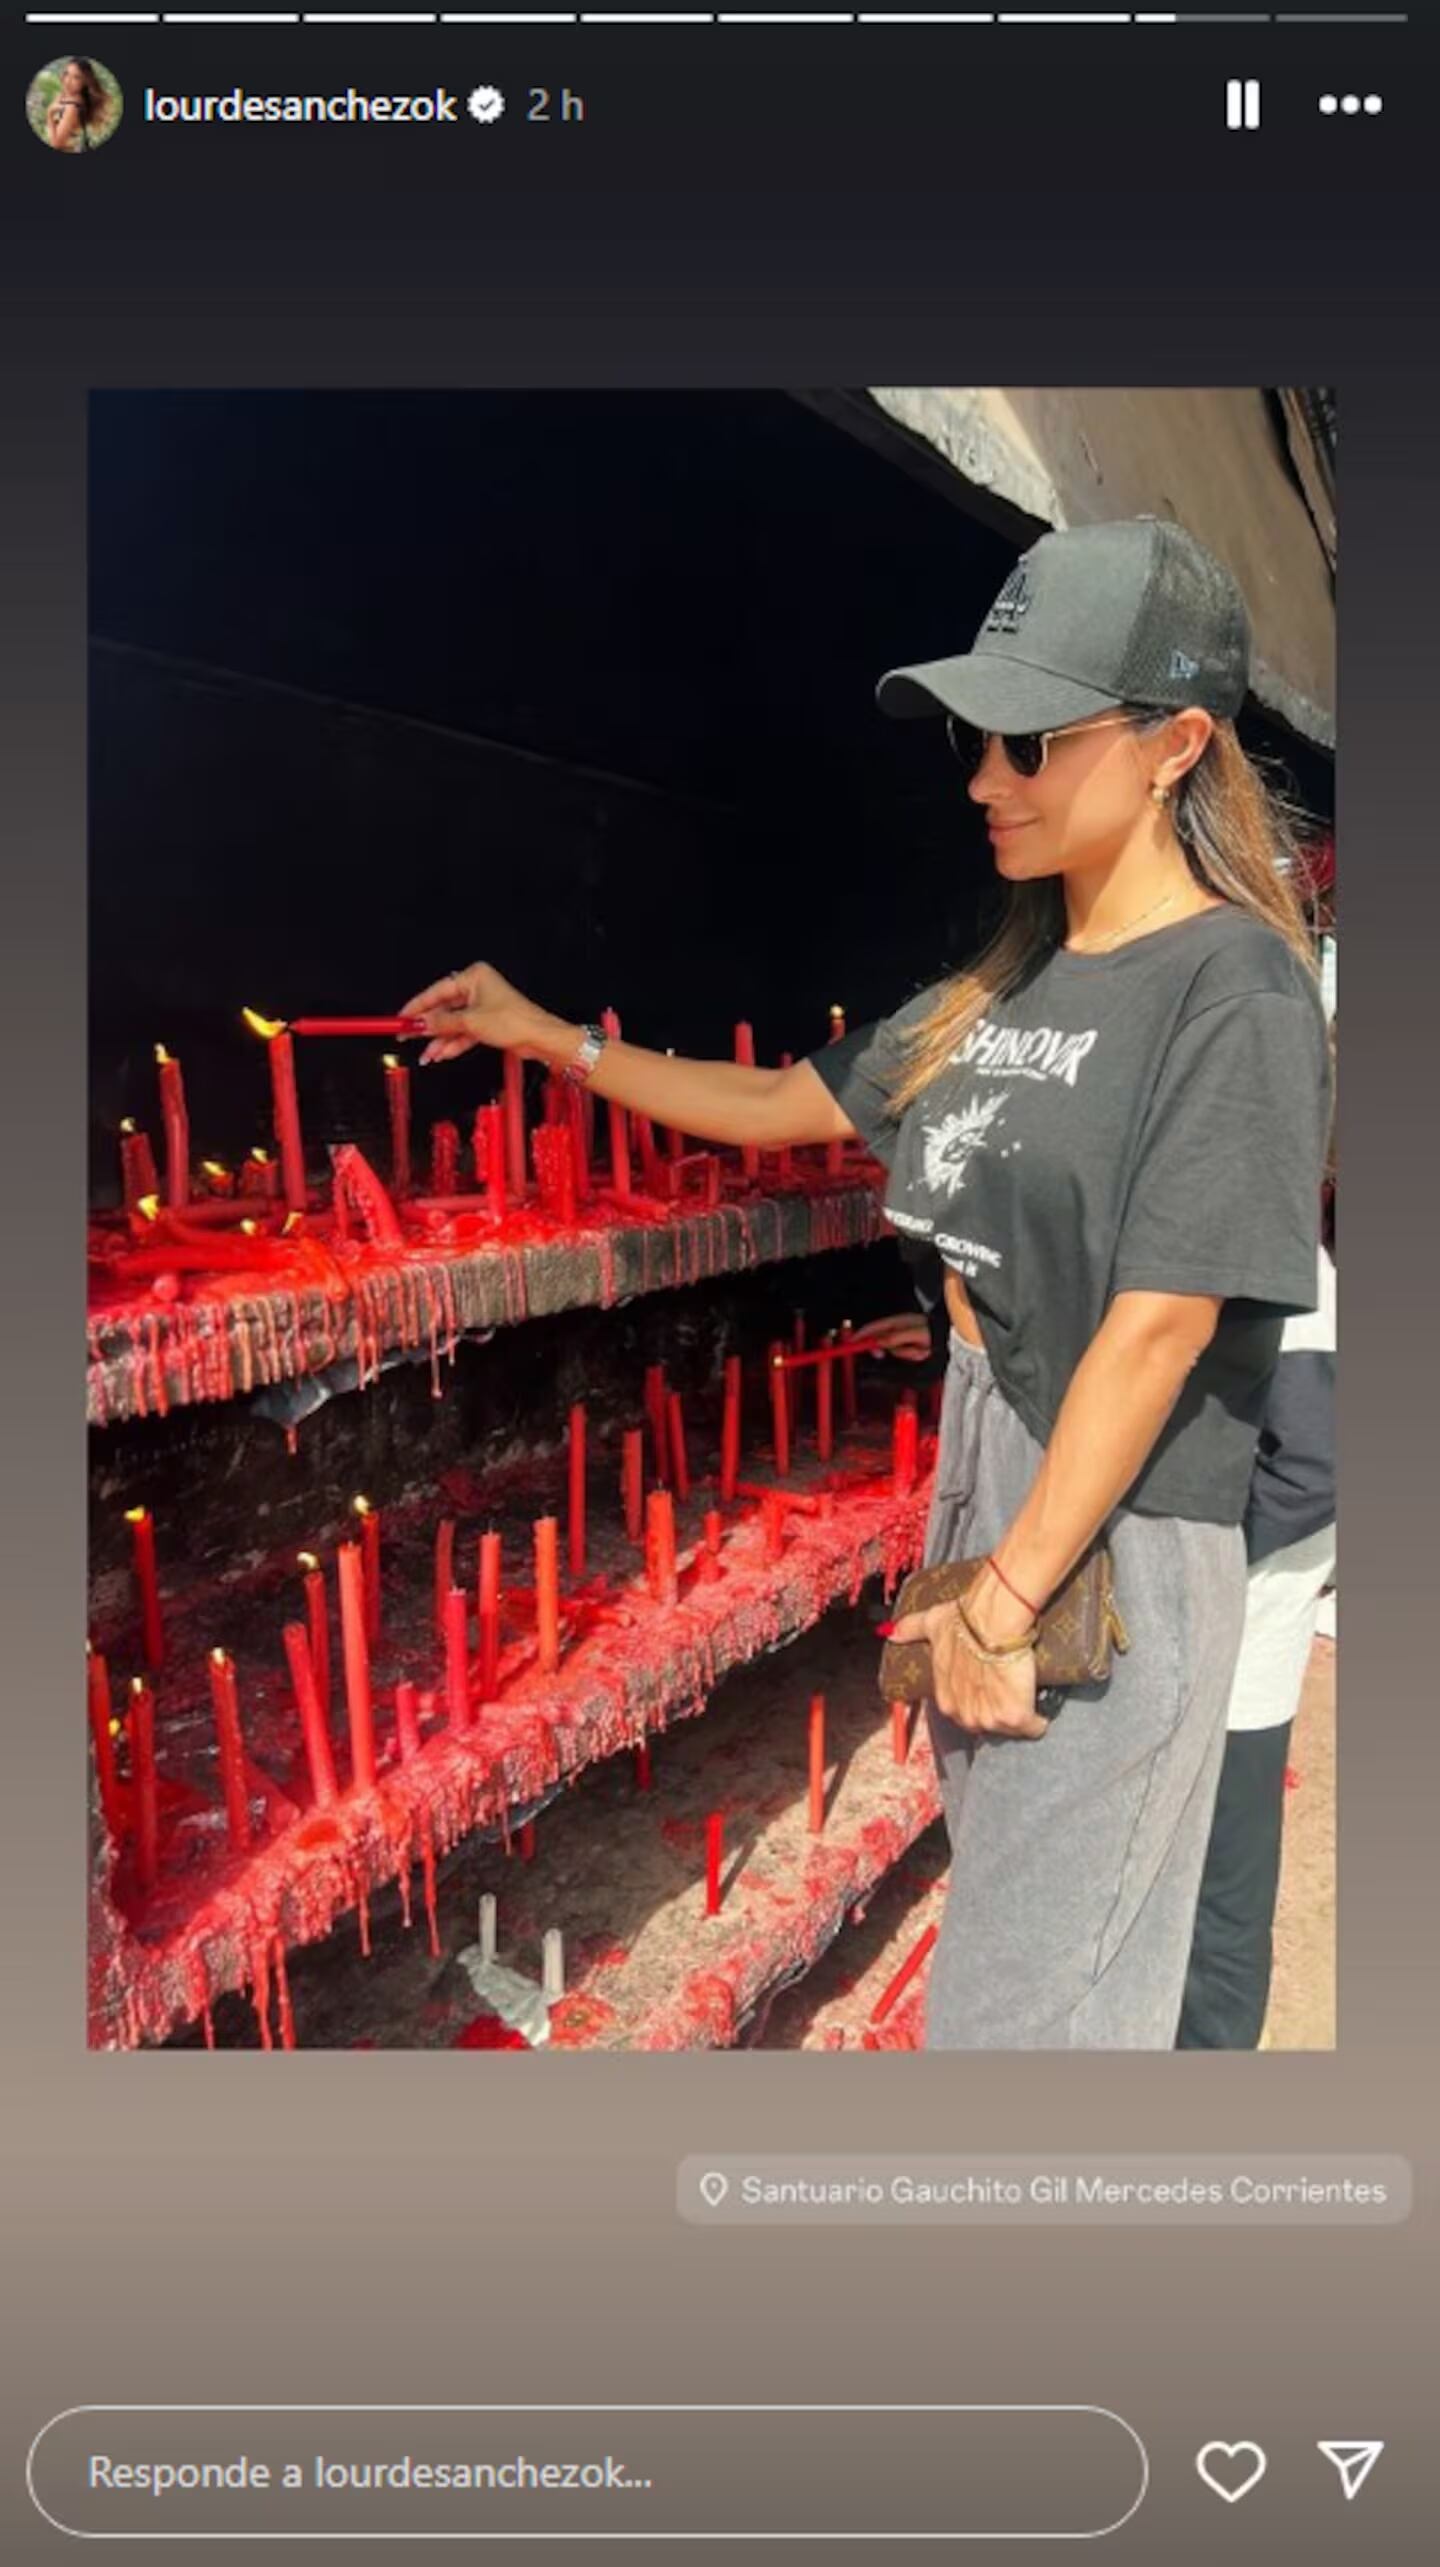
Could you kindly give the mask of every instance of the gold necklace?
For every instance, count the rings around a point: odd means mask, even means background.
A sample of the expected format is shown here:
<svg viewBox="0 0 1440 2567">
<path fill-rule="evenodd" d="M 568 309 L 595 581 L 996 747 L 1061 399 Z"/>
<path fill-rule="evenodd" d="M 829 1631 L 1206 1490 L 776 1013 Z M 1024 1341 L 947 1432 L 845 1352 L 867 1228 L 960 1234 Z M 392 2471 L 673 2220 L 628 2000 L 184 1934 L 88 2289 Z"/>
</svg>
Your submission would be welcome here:
<svg viewBox="0 0 1440 2567">
<path fill-rule="evenodd" d="M 1093 946 L 1077 947 L 1067 940 L 1065 950 L 1083 954 L 1097 950 L 1114 943 L 1150 918 L 1175 903 L 1179 892 L 1173 891 L 1118 928 L 1097 939 Z"/>
</svg>

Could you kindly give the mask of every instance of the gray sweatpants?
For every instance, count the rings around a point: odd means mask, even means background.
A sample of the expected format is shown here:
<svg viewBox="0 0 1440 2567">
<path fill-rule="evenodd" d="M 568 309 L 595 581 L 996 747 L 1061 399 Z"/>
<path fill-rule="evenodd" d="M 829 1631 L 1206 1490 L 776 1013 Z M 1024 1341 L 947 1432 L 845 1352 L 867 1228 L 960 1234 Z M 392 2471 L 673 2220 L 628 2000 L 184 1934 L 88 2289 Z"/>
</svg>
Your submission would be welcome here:
<svg viewBox="0 0 1440 2567">
<path fill-rule="evenodd" d="M 1245 1607 L 1245 1560 L 1241 1528 L 1119 1510 L 1108 1527 L 1117 1601 L 1132 1643 L 1105 1683 L 1066 1693 L 1043 1738 L 977 1742 L 932 1707 L 930 1721 L 953 1855 L 949 1893 L 929 1978 L 926 2041 L 928 2049 L 1171 2048 L 1175 2039 Z M 1002 1395 L 986 1355 L 952 1333 L 926 1563 L 979 1555 L 995 1545 L 1031 1487 L 1043 1451 Z"/>
</svg>

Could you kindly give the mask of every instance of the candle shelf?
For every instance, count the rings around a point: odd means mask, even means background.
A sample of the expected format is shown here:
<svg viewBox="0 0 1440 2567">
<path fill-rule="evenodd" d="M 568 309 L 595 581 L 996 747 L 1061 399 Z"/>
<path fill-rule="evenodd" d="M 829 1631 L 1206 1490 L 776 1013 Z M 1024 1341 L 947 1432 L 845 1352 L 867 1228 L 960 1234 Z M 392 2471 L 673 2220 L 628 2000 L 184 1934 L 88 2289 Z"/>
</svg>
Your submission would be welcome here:
<svg viewBox="0 0 1440 2567">
<path fill-rule="evenodd" d="M 435 1510 L 387 1512 L 383 1529 L 381 1635 L 370 1653 L 375 1784 L 355 1786 L 341 1645 L 333 1643 L 329 1735 L 339 1794 L 329 1807 L 317 1801 L 281 1629 L 304 1619 L 297 1572 L 289 1561 L 169 1613 L 166 1664 L 153 1675 L 159 1808 L 159 1880 L 142 1890 L 128 1824 L 92 1883 L 91 2044 L 111 2048 L 157 2041 L 200 2016 L 227 1990 L 251 1987 L 268 2028 L 273 1988 L 283 2038 L 288 2020 L 284 1952 L 326 1936 L 346 1913 L 368 1939 L 370 1903 L 388 1889 L 425 1910 L 433 1942 L 437 1862 L 475 1836 L 508 1841 L 586 1768 L 701 1711 L 726 1671 L 782 1646 L 879 1573 L 890 1591 L 921 1553 L 934 1448 L 923 1443 L 919 1478 L 897 1494 L 893 1421 L 885 1394 L 866 1384 L 857 1425 L 839 1433 L 827 1464 L 807 1446 L 782 1484 L 748 1455 L 745 1486 L 728 1507 L 700 1468 L 719 1436 L 698 1440 L 690 1498 L 675 1506 L 674 1601 L 665 1601 L 670 1570 L 625 1533 L 619 1449 L 592 1452 L 584 1571 L 559 1587 L 557 1668 L 544 1674 L 532 1523 L 501 1525 L 506 1574 L 492 1688 L 484 1688 L 483 1635 L 475 1624 L 478 1538 L 494 1521 L 482 1508 L 456 1523 L 455 1581 L 470 1599 L 463 1728 L 436 1613 Z M 208 1666 L 215 1647 L 230 1652 L 238 1684 L 252 1843 L 242 1851 L 227 1841 L 224 1800 L 216 1773 Z M 834 1845 L 810 1839 L 818 1935 L 845 1904 L 847 1873 Z M 401 1758 L 395 1686 L 413 1684 L 416 1737 Z M 120 1671 L 127 1631 L 97 1627 L 95 1646 Z M 761 1981 L 737 1959 L 732 1975 L 737 2010 Z M 916 1827 L 923 1823 L 909 1785 L 902 1795 Z M 875 1842 L 878 1869 L 900 1849 Z M 873 1644 L 861 1660 L 873 1683 Z M 563 1480 L 551 1511 L 564 1515 Z"/>
<path fill-rule="evenodd" d="M 358 1216 L 315 1206 L 297 1217 L 265 1199 L 207 1202 L 144 1225 L 135 1213 L 92 1218 L 88 1329 L 87 1417 L 95 1427 L 234 1397 L 349 1365 L 360 1386 L 373 1379 L 387 1353 L 428 1347 L 436 1394 L 459 1336 L 584 1307 L 600 1307 L 785 1260 L 866 1244 L 882 1236 L 882 1171 L 859 1150 L 848 1150 L 838 1175 L 818 1152 L 794 1152 L 788 1177 L 772 1166 L 750 1180 L 723 1154 L 710 1154 L 722 1191 L 714 1206 L 598 1191 L 566 1221 L 530 1201 L 493 1214 L 482 1195 L 391 1200 L 372 1180 L 369 1221 L 363 1188 Z M 237 1217 L 248 1210 L 260 1227 L 242 1234 Z"/>
</svg>

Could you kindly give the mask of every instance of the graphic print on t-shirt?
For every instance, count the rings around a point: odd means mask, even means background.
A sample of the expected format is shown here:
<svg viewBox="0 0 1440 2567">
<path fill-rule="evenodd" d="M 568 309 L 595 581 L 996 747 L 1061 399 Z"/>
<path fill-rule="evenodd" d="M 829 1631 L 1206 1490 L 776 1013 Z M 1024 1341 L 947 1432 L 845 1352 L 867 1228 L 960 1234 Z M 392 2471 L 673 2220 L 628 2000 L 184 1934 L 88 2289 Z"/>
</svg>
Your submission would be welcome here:
<svg viewBox="0 0 1440 2567">
<path fill-rule="evenodd" d="M 960 1111 L 945 1114 L 937 1124 L 923 1124 L 923 1158 L 925 1182 L 931 1189 L 952 1198 L 964 1188 L 967 1164 L 974 1153 L 987 1147 L 992 1128 L 1002 1123 L 1007 1090 L 990 1098 L 971 1097 Z"/>
</svg>

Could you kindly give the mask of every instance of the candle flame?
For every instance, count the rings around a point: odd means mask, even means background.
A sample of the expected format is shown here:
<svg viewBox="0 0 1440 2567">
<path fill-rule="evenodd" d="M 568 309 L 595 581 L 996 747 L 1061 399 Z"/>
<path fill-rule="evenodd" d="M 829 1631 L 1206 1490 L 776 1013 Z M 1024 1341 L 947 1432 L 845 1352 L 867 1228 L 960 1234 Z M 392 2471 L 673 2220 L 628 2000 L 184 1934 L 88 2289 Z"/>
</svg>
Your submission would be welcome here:
<svg viewBox="0 0 1440 2567">
<path fill-rule="evenodd" d="M 137 1675 L 130 1680 L 130 1688 L 132 1696 L 139 1697 L 147 1691 L 145 1680 Z"/>
<path fill-rule="evenodd" d="M 229 1172 L 226 1166 L 222 1163 L 207 1159 L 201 1162 L 203 1172 L 212 1177 L 225 1177 Z"/>
<path fill-rule="evenodd" d="M 136 1128 L 135 1118 L 128 1116 L 121 1119 L 119 1127 L 121 1134 L 128 1136 L 134 1135 Z"/>
<path fill-rule="evenodd" d="M 124 1520 L 133 1524 L 143 1523 L 148 1520 L 148 1510 L 141 1505 L 133 1508 L 126 1510 Z"/>
<path fill-rule="evenodd" d="M 382 1056 L 382 1065 L 388 1071 L 393 1071 L 399 1069 L 400 1065 L 397 1055 L 387 1054 Z"/>
<path fill-rule="evenodd" d="M 282 1228 L 282 1236 L 288 1235 L 301 1222 L 302 1216 L 297 1210 L 292 1210 L 286 1215 Z"/>
<path fill-rule="evenodd" d="M 308 1573 L 318 1570 L 320 1564 L 317 1555 L 303 1549 L 297 1555 L 299 1565 Z"/>
<path fill-rule="evenodd" d="M 263 1167 L 269 1164 L 269 1156 L 263 1147 L 257 1146 L 251 1149 L 250 1155 L 252 1162 Z"/>
<path fill-rule="evenodd" d="M 117 1717 L 112 1715 L 108 1723 L 108 1733 L 113 1738 L 118 1738 L 122 1733 L 122 1721 Z"/>
<path fill-rule="evenodd" d="M 157 1066 L 171 1065 L 172 1057 L 163 1044 L 157 1043 L 154 1048 L 154 1055 Z"/>
<path fill-rule="evenodd" d="M 242 1234 L 248 1237 L 257 1236 L 259 1225 L 253 1218 L 244 1218 L 239 1225 Z"/>
<path fill-rule="evenodd" d="M 160 1210 L 160 1199 L 158 1194 L 151 1193 L 138 1198 L 136 1207 L 146 1220 L 154 1222 L 158 1217 Z"/>
<path fill-rule="evenodd" d="M 272 1020 L 247 1007 L 242 1010 L 242 1019 L 251 1030 L 265 1040 L 272 1040 L 286 1030 L 284 1020 Z"/>
<path fill-rule="evenodd" d="M 211 1660 L 214 1665 L 222 1667 L 228 1664 L 228 1654 L 223 1647 L 213 1647 L 210 1653 Z"/>
<path fill-rule="evenodd" d="M 363 1517 L 369 1515 L 372 1511 L 370 1503 L 366 1497 L 359 1495 L 352 1500 L 352 1511 Z"/>
</svg>

